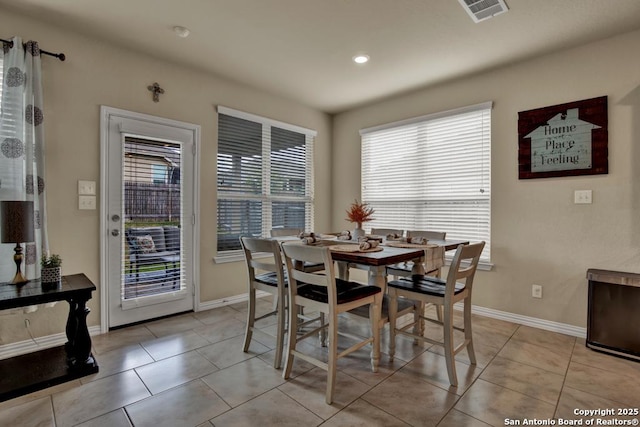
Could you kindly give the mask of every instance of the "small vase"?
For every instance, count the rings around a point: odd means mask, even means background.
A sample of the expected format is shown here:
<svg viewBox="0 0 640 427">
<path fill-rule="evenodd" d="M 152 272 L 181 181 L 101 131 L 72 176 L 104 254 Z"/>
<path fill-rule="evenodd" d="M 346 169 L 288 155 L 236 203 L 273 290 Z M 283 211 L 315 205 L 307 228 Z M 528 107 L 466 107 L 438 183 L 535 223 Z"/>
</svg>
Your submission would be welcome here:
<svg viewBox="0 0 640 427">
<path fill-rule="evenodd" d="M 352 233 L 352 240 L 358 240 L 359 237 L 361 237 L 365 236 L 365 232 L 363 228 L 358 227 L 354 229 Z"/>
<path fill-rule="evenodd" d="M 58 285 L 61 281 L 61 267 L 54 267 L 52 268 L 42 268 L 41 273 L 41 282 L 43 285 L 52 286 Z"/>
</svg>

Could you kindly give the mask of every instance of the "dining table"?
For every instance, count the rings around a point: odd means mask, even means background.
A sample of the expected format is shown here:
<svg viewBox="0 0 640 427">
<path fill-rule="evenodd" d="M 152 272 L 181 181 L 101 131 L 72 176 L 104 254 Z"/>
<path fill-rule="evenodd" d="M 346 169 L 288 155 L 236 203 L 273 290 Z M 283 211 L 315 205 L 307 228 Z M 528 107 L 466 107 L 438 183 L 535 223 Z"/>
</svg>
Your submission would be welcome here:
<svg viewBox="0 0 640 427">
<path fill-rule="evenodd" d="M 412 262 L 412 274 L 424 274 L 425 245 L 414 245 L 408 244 L 404 247 L 388 246 L 384 238 L 377 248 L 369 250 L 359 250 L 359 241 L 349 240 L 339 240 L 336 236 L 326 235 L 319 235 L 317 240 L 311 244 L 315 246 L 324 246 L 330 248 L 332 259 L 336 262 L 338 269 L 338 278 L 349 281 L 349 271 L 351 267 L 368 270 L 368 284 L 379 287 L 385 295 L 387 286 L 387 266 L 402 263 Z M 427 244 L 441 246 L 446 251 L 456 249 L 459 245 L 470 243 L 465 240 L 429 240 Z M 371 352 L 372 367 L 377 373 L 380 357 L 380 342 Z M 298 236 L 275 237 L 273 238 L 282 241 L 302 241 Z M 364 314 L 368 316 L 368 311 Z"/>
<path fill-rule="evenodd" d="M 412 273 L 417 275 L 424 274 L 423 262 L 425 254 L 425 245 L 404 245 L 407 247 L 387 246 L 385 238 L 376 250 L 369 251 L 343 250 L 339 249 L 351 245 L 358 245 L 358 241 L 346 240 L 340 240 L 330 236 L 321 237 L 312 245 L 330 247 L 333 260 L 337 263 L 339 279 L 349 280 L 349 268 L 353 267 L 368 270 L 368 284 L 380 287 L 385 293 L 387 284 L 386 266 L 407 262 L 413 262 Z M 429 239 L 428 244 L 444 247 L 444 251 L 454 250 L 461 244 L 469 244 L 469 240 L 433 240 Z M 294 240 L 299 240 L 296 236 Z"/>
</svg>

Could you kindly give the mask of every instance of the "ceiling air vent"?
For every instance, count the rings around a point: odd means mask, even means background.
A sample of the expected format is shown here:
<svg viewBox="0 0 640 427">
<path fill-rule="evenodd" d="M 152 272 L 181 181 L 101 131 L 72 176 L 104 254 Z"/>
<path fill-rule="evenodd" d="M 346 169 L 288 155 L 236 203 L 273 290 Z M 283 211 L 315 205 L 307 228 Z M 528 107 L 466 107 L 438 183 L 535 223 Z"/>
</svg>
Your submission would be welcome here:
<svg viewBox="0 0 640 427">
<path fill-rule="evenodd" d="M 476 23 L 480 22 L 507 11 L 508 9 L 504 1 L 505 0 L 459 0 L 460 3 Z"/>
</svg>

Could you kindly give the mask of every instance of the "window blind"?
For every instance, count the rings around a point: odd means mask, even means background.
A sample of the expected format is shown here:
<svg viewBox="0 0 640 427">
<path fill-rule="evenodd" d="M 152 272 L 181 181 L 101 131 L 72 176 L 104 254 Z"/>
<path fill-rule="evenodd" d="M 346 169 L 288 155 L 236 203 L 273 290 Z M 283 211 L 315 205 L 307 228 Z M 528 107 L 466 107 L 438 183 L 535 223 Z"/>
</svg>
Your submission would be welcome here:
<svg viewBox="0 0 640 427">
<path fill-rule="evenodd" d="M 184 200 L 181 186 L 182 162 L 182 148 L 179 143 L 153 140 L 131 136 L 125 136 L 122 158 L 123 175 L 122 184 L 122 205 L 125 221 L 125 234 L 123 238 L 121 296 L 123 307 L 131 307 L 127 300 L 164 294 L 171 294 L 186 289 L 185 249 L 182 225 L 185 221 L 183 208 Z"/>
<path fill-rule="evenodd" d="M 362 199 L 375 210 L 375 220 L 366 224 L 371 227 L 396 228 L 406 230 L 430 230 L 447 232 L 447 239 L 464 239 L 487 242 L 480 260 L 490 262 L 490 220 L 491 185 L 490 181 L 491 145 L 491 102 L 362 130 L 362 162 L 361 166 Z"/>
<path fill-rule="evenodd" d="M 307 230 L 313 230 L 313 147 L 315 132 L 310 130 L 223 107 L 218 107 L 217 199 L 218 209 L 217 251 L 222 252 L 240 250 L 240 236 L 269 236 L 271 228 L 299 228 Z"/>
</svg>

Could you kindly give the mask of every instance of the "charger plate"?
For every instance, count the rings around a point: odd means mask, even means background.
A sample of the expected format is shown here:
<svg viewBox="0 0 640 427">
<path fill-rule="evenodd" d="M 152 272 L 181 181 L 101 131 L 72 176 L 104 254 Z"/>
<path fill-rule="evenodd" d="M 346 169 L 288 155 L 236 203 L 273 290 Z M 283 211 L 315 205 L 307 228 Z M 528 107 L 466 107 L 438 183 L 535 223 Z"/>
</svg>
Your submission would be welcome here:
<svg viewBox="0 0 640 427">
<path fill-rule="evenodd" d="M 359 253 L 378 252 L 383 250 L 383 248 L 379 246 L 365 250 L 360 249 L 359 245 L 355 244 L 346 244 L 344 245 L 333 245 L 328 248 L 332 251 L 343 252 L 355 253 Z"/>
</svg>

